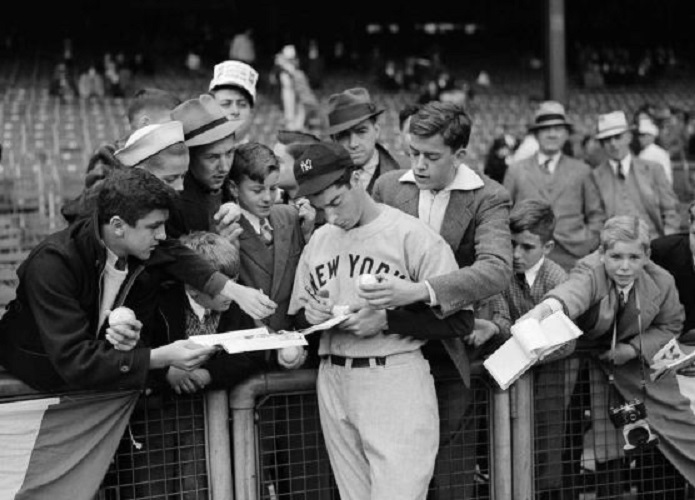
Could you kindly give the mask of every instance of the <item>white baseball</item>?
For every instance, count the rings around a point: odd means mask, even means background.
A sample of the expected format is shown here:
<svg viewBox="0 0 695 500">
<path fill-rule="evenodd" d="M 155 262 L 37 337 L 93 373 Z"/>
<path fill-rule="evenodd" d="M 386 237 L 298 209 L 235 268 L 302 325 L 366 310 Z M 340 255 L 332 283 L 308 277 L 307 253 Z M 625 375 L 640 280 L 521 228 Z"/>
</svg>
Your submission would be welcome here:
<svg viewBox="0 0 695 500">
<path fill-rule="evenodd" d="M 292 365 L 299 359 L 303 352 L 303 348 L 299 346 L 293 346 L 289 347 L 283 348 L 278 351 L 278 359 L 288 365 Z"/>
<path fill-rule="evenodd" d="M 377 277 L 375 275 L 371 274 L 364 274 L 359 276 L 359 284 L 360 286 L 369 285 L 373 285 L 378 283 Z"/>
<path fill-rule="evenodd" d="M 130 308 L 124 307 L 118 307 L 111 312 L 108 319 L 111 326 L 119 324 L 126 324 L 136 320 L 136 317 L 134 313 Z"/>
</svg>

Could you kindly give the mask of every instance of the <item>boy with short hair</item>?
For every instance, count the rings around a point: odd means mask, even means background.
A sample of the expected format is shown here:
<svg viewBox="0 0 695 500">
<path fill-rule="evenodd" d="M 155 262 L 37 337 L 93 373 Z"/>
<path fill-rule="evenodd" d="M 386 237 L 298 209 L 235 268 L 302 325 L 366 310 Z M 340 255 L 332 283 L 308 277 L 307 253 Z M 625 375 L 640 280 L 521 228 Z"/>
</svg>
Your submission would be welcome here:
<svg viewBox="0 0 695 500">
<path fill-rule="evenodd" d="M 107 178 L 99 193 L 96 213 L 47 238 L 34 249 L 18 271 L 19 283 L 17 295 L 0 322 L 0 353 L 3 365 L 13 374 L 34 388 L 45 391 L 72 389 L 143 389 L 151 370 L 175 366 L 185 369 L 192 369 L 208 359 L 213 350 L 187 342 L 176 342 L 156 348 L 149 348 L 156 310 L 154 306 L 158 285 L 174 258 L 159 248 L 166 238 L 164 227 L 174 200 L 174 192 L 151 174 L 140 168 L 115 172 Z M 120 306 L 132 308 L 135 318 L 123 324 L 109 325 L 109 312 Z"/>
<path fill-rule="evenodd" d="M 509 318 L 513 324 L 542 300 L 546 293 L 567 279 L 567 274 L 558 264 L 547 258 L 554 248 L 553 233 L 555 225 L 555 217 L 549 204 L 540 200 L 527 200 L 517 204 L 510 215 L 510 226 L 513 250 L 513 265 L 514 275 L 508 288 L 496 297 L 493 303 L 494 316 L 502 319 L 490 321 L 477 319 L 475 332 L 466 340 L 477 348 L 498 334 L 504 339 L 510 337 L 510 324 L 503 318 Z"/>
<path fill-rule="evenodd" d="M 220 295 L 213 297 L 188 285 L 178 283 L 164 290 L 160 297 L 160 307 L 166 320 L 168 341 L 191 338 L 195 341 L 195 335 L 206 335 L 255 327 L 253 320 L 242 312 L 230 299 Z M 177 394 L 197 392 L 210 385 L 214 387 L 231 387 L 267 367 L 264 352 L 253 352 L 230 355 L 220 352 L 202 367 L 188 371 L 182 370 L 172 367 L 167 371 L 166 379 Z M 235 246 L 223 237 L 213 233 L 195 232 L 179 238 L 183 245 L 195 251 L 222 273 L 233 280 L 237 279 L 239 272 L 239 253 Z"/>
<path fill-rule="evenodd" d="M 475 318 L 475 332 L 466 340 L 476 348 L 496 337 L 499 343 L 510 337 L 510 325 L 536 306 L 550 290 L 567 280 L 567 274 L 561 266 L 548 258 L 554 247 L 553 234 L 555 227 L 555 219 L 551 206 L 543 200 L 532 200 L 520 201 L 510 213 L 510 226 L 513 250 L 513 265 L 514 275 L 507 289 L 491 299 L 492 320 Z M 562 449 L 550 440 L 565 435 L 564 417 L 565 399 L 569 397 L 569 388 L 565 388 L 565 372 L 567 368 L 564 359 L 536 367 L 534 372 L 536 389 L 534 426 L 536 430 L 535 451 L 537 467 L 537 491 L 544 491 L 562 488 Z M 561 353 L 552 358 L 561 357 Z"/>
<path fill-rule="evenodd" d="M 280 168 L 278 159 L 270 148 L 259 143 L 247 143 L 236 148 L 233 165 L 229 175 L 231 193 L 241 210 L 240 224 L 243 230 L 239 238 L 240 248 L 240 282 L 249 287 L 262 290 L 277 306 L 276 311 L 264 321 L 273 330 L 291 329 L 292 321 L 287 315 L 295 274 L 306 236 L 310 235 L 313 228 L 314 210 L 305 210 L 303 215 L 293 206 L 277 204 Z"/>
</svg>

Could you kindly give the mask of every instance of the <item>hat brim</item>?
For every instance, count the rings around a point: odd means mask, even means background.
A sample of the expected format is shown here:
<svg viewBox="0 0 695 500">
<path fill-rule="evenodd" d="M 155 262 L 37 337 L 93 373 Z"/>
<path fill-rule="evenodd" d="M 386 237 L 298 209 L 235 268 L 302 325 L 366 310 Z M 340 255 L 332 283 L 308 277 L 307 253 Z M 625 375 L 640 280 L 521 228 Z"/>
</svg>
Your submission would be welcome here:
<svg viewBox="0 0 695 500">
<path fill-rule="evenodd" d="M 231 135 L 233 135 L 243 122 L 239 121 L 231 121 L 227 120 L 226 122 L 222 123 L 218 126 L 204 132 L 185 141 L 186 146 L 191 147 L 200 146 L 210 144 L 226 138 Z"/>
<path fill-rule="evenodd" d="M 563 126 L 570 130 L 573 130 L 573 125 L 569 122 L 562 120 L 548 120 L 550 121 L 530 125 L 529 128 L 530 131 L 536 131 L 541 129 L 546 128 L 557 126 Z"/>
<path fill-rule="evenodd" d="M 599 140 L 620 135 L 630 130 L 629 127 L 622 126 L 618 127 L 612 128 L 596 134 L 595 139 Z"/>
<path fill-rule="evenodd" d="M 306 182 L 298 182 L 298 189 L 296 193 L 295 198 L 315 195 L 326 189 L 340 179 L 346 170 L 341 170 L 329 172 L 306 180 Z"/>
<path fill-rule="evenodd" d="M 368 114 L 333 126 L 329 126 L 327 133 L 329 135 L 334 135 L 349 129 L 366 120 L 381 115 L 385 110 L 384 108 L 373 113 Z"/>
</svg>

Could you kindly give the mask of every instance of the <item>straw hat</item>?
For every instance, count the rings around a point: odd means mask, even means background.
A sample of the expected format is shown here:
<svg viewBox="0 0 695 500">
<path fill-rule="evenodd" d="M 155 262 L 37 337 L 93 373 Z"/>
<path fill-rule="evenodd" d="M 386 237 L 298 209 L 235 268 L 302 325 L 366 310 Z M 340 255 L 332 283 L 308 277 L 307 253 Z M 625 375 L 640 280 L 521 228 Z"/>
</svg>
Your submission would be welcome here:
<svg viewBox="0 0 695 500">
<path fill-rule="evenodd" d="M 229 121 L 224 111 L 211 95 L 203 94 L 199 98 L 186 101 L 172 111 L 172 118 L 179 121 L 183 124 L 184 137 L 186 145 L 190 147 L 205 145 L 219 141 L 233 134 L 244 123 L 240 121 Z"/>
</svg>

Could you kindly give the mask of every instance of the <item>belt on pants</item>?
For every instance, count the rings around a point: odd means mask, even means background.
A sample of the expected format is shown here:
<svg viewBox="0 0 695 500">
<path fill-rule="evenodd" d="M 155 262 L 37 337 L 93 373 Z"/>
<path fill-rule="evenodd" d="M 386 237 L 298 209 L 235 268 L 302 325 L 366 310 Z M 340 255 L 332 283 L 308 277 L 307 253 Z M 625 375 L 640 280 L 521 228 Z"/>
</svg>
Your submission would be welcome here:
<svg viewBox="0 0 695 500">
<path fill-rule="evenodd" d="M 336 355 L 326 355 L 321 358 L 333 365 L 351 368 L 369 368 L 373 366 L 386 366 L 387 357 L 347 357 Z"/>
</svg>

